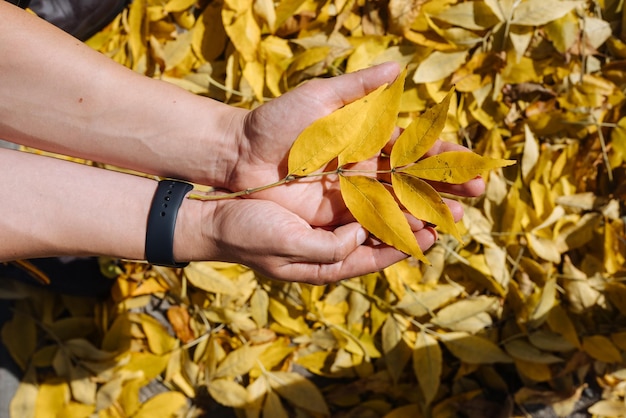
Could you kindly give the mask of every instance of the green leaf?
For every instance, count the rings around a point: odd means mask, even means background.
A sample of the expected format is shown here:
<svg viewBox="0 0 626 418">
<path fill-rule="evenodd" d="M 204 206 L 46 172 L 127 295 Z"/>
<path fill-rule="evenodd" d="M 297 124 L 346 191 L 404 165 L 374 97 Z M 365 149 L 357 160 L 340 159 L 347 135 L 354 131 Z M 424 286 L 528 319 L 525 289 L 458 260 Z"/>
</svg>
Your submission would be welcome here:
<svg viewBox="0 0 626 418">
<path fill-rule="evenodd" d="M 412 215 L 421 220 L 434 224 L 444 232 L 448 233 L 454 236 L 459 242 L 463 242 L 449 207 L 445 203 L 440 195 L 434 188 L 424 181 L 414 176 L 400 172 L 392 173 L 392 183 L 394 192 L 400 201 Z"/>
<path fill-rule="evenodd" d="M 288 157 L 288 170 L 290 175 L 303 176 L 310 174 L 323 167 L 336 157 L 352 142 L 360 137 L 364 124 L 376 102 L 376 99 L 386 87 L 383 85 L 366 96 L 339 109 L 324 117 L 320 118 L 304 129 L 293 144 Z"/>
<path fill-rule="evenodd" d="M 355 134 L 355 140 L 349 143 L 347 147 L 339 155 L 339 166 L 351 163 L 368 160 L 377 154 L 385 145 L 389 140 L 396 126 L 396 121 L 400 105 L 400 101 L 404 88 L 404 83 L 406 75 L 405 69 L 392 84 L 379 95 L 371 101 L 371 105 L 368 116 Z"/>
<path fill-rule="evenodd" d="M 363 176 L 348 176 L 340 175 L 340 187 L 343 198 L 348 209 L 359 223 L 383 242 L 426 263 L 430 264 L 420 248 L 405 216 L 392 195 L 378 180 Z"/>
<path fill-rule="evenodd" d="M 410 166 L 398 169 L 399 172 L 411 174 L 422 179 L 449 183 L 454 184 L 461 184 L 466 182 L 493 169 L 508 166 L 514 164 L 514 160 L 499 159 L 482 156 L 472 152 L 462 151 L 450 151 L 423 159 Z"/>
<path fill-rule="evenodd" d="M 450 91 L 446 96 L 442 102 L 430 108 L 412 122 L 402 133 L 398 138 L 393 147 L 390 158 L 392 168 L 400 167 L 415 162 L 420 158 L 431 148 L 438 138 L 445 125 L 450 101 L 453 91 Z"/>
<path fill-rule="evenodd" d="M 443 363 L 441 349 L 437 340 L 424 332 L 418 332 L 413 352 L 413 369 L 425 399 L 425 404 L 430 404 L 435 397 L 438 391 L 440 383 Z"/>
</svg>

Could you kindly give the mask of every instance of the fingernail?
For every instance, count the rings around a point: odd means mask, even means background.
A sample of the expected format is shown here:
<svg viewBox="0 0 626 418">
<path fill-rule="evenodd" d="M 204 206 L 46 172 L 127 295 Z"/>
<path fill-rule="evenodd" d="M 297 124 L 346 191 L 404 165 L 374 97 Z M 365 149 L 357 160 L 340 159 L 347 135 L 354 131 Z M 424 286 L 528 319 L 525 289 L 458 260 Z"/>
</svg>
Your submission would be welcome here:
<svg viewBox="0 0 626 418">
<path fill-rule="evenodd" d="M 360 245 L 364 243 L 367 238 L 368 234 L 368 233 L 364 228 L 360 227 L 357 231 L 356 236 L 357 245 Z"/>
</svg>

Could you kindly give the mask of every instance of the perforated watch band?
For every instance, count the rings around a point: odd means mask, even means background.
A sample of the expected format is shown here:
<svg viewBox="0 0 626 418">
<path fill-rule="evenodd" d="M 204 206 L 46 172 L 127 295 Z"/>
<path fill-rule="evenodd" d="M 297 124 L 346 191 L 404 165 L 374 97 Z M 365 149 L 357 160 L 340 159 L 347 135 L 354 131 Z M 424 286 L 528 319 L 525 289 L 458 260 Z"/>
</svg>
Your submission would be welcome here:
<svg viewBox="0 0 626 418">
<path fill-rule="evenodd" d="M 186 194 L 193 189 L 192 185 L 185 182 L 174 180 L 162 180 L 159 183 L 153 199 L 148 218 L 146 235 L 145 252 L 147 261 L 152 264 L 171 267 L 184 267 L 189 263 L 178 263 L 174 260 L 173 251 L 173 241 L 176 222 L 178 211 Z"/>
</svg>

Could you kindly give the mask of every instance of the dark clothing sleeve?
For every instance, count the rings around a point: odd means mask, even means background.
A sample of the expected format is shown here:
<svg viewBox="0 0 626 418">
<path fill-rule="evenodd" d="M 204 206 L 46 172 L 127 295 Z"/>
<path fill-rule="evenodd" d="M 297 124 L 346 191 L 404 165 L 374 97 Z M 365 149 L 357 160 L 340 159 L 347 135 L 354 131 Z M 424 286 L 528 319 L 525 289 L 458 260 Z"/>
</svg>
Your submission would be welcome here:
<svg viewBox="0 0 626 418">
<path fill-rule="evenodd" d="M 5 0 L 7 1 L 18 6 L 22 8 L 27 8 L 30 1 L 31 0 Z"/>
</svg>

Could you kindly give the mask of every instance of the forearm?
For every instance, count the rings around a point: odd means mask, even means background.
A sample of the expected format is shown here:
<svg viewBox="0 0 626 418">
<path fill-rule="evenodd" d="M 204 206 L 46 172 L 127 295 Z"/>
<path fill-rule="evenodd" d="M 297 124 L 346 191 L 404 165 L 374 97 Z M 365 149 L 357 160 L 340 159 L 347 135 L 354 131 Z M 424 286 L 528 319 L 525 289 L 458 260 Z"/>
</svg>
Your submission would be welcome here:
<svg viewBox="0 0 626 418">
<path fill-rule="evenodd" d="M 148 214 L 157 183 L 154 180 L 11 150 L 0 149 L 0 183 L 3 196 L 0 208 L 0 261 L 28 258 L 69 255 L 79 256 L 92 255 L 104 255 L 121 258 L 144 259 L 145 240 Z M 201 202 L 184 199 L 176 225 L 174 241 L 174 255 L 177 261 L 187 261 L 198 257 L 195 252 L 203 247 L 196 242 Z"/>
<path fill-rule="evenodd" d="M 147 173 L 187 179 L 199 183 L 223 186 L 237 159 L 236 126 L 245 111 L 196 95 L 162 81 L 151 79 L 125 68 L 43 21 L 5 2 L 0 1 L 0 131 L 0 138 L 46 150 L 107 163 Z"/>
</svg>

